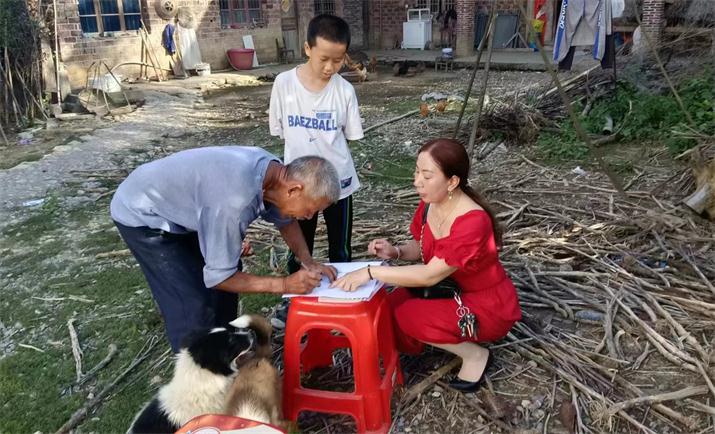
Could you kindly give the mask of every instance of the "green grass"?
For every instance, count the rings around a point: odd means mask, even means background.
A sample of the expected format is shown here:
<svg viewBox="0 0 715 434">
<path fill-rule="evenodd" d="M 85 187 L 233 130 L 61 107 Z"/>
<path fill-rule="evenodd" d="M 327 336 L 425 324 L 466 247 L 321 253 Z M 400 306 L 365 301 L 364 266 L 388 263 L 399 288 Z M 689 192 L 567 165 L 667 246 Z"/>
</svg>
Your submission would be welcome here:
<svg viewBox="0 0 715 434">
<path fill-rule="evenodd" d="M 53 432 L 87 401 L 89 395 L 99 393 L 131 363 L 150 337 L 155 336 L 158 342 L 150 357 L 128 375 L 80 426 L 82 432 L 124 432 L 137 411 L 170 376 L 172 367 L 171 359 L 161 355 L 168 349 L 162 319 L 157 311 L 143 274 L 133 258 L 96 259 L 95 254 L 127 248 L 113 226 L 108 213 L 108 199 L 68 209 L 59 198 L 62 192 L 55 192 L 23 220 L 5 227 L 0 235 L 0 276 L 0 320 L 4 326 L 16 331 L 0 363 L 0 409 L 3 415 L 3 427 L 0 432 Z M 118 353 L 111 363 L 80 388 L 72 387 L 75 380 L 75 364 L 72 354 L 67 322 L 73 318 L 83 355 L 83 371 L 87 372 L 106 356 L 109 343 L 118 346 Z M 278 296 L 258 294 L 243 297 L 244 312 L 259 313 L 263 307 L 271 307 L 281 301 Z M 268 251 L 258 252 L 252 273 L 268 274 Z M 159 383 L 151 383 L 154 376 L 159 376 Z"/>
<path fill-rule="evenodd" d="M 371 186 L 404 187 L 411 185 L 415 168 L 415 157 L 405 155 L 400 145 L 392 146 L 385 146 L 380 137 L 374 135 L 358 141 L 350 142 L 350 146 L 359 177 L 364 178 Z"/>
<path fill-rule="evenodd" d="M 57 278 L 42 282 L 30 293 L 4 304 L 2 318 L 3 324 L 21 324 L 23 329 L 16 338 L 17 342 L 43 349 L 44 353 L 27 348 L 19 348 L 0 362 L 0 401 L 5 409 L 3 421 L 6 432 L 27 432 L 56 430 L 85 401 L 87 393 L 92 390 L 96 393 L 108 384 L 122 365 L 126 365 L 137 353 L 148 335 L 158 333 L 162 336 L 161 320 L 155 310 L 143 276 L 137 267 L 115 266 L 97 269 L 79 266 L 71 269 L 68 278 Z M 84 356 L 82 360 L 85 372 L 105 357 L 108 344 L 113 343 L 120 349 L 116 359 L 92 381 L 81 389 L 73 391 L 70 387 L 75 377 L 75 366 L 71 350 L 67 321 L 76 318 L 75 326 Z M 133 412 L 121 414 L 120 420 L 101 426 L 100 432 L 122 431 L 129 424 Z M 131 407 L 136 411 L 151 394 L 141 382 L 137 384 L 141 387 L 133 392 L 134 399 Z M 15 292 L 12 288 L 4 287 L 2 293 Z M 105 414 L 107 407 L 100 407 L 100 414 Z M 72 300 L 73 296 L 92 302 Z M 50 300 L 38 300 L 34 296 Z"/>
<path fill-rule="evenodd" d="M 696 145 L 696 141 L 688 136 L 688 120 L 673 95 L 667 90 L 662 93 L 652 93 L 644 91 L 625 81 L 620 81 L 615 93 L 597 100 L 587 116 L 579 118 L 588 134 L 600 134 L 607 114 L 613 118 L 616 129 L 623 125 L 619 133 L 619 143 L 640 144 L 657 141 L 666 145 L 672 154 L 677 154 Z M 712 103 L 715 92 L 715 79 L 710 73 L 699 77 L 684 81 L 678 87 L 679 94 L 687 111 L 695 123 L 694 129 L 702 134 L 709 135 L 715 134 L 715 111 Z M 562 124 L 560 133 L 545 132 L 540 135 L 537 141 L 537 152 L 543 159 L 556 163 L 570 161 L 583 161 L 590 156 L 590 151 L 579 139 L 571 123 L 567 120 Z M 575 103 L 575 110 L 580 113 L 583 107 Z"/>
<path fill-rule="evenodd" d="M 388 112 L 393 113 L 397 115 L 406 113 L 413 110 L 418 109 L 422 101 L 418 96 L 398 96 L 396 97 L 386 97 L 384 107 Z"/>
</svg>

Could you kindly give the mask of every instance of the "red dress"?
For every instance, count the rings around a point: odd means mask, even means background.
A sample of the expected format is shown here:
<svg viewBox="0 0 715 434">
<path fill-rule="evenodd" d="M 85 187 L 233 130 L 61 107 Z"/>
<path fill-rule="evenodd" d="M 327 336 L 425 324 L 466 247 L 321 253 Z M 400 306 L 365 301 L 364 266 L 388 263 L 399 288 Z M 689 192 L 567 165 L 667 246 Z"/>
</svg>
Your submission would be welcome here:
<svg viewBox="0 0 715 434">
<path fill-rule="evenodd" d="M 521 311 L 515 287 L 499 261 L 491 220 L 484 210 L 471 210 L 455 219 L 447 236 L 436 240 L 427 222 L 425 226 L 422 244 L 424 264 L 428 263 L 435 256 L 442 259 L 449 265 L 458 268 L 451 276 L 462 289 L 461 300 L 477 316 L 478 328 L 476 342 L 491 342 L 504 338 L 515 322 L 521 319 Z M 453 299 L 425 299 L 413 297 L 406 288 L 397 288 L 389 296 L 398 330 L 398 344 L 404 352 L 418 352 L 422 346 L 415 341 L 443 344 L 456 344 L 470 339 L 461 337 L 460 330 L 457 326 L 456 303 Z M 415 240 L 420 241 L 425 204 L 420 202 L 412 222 L 410 229 Z"/>
</svg>

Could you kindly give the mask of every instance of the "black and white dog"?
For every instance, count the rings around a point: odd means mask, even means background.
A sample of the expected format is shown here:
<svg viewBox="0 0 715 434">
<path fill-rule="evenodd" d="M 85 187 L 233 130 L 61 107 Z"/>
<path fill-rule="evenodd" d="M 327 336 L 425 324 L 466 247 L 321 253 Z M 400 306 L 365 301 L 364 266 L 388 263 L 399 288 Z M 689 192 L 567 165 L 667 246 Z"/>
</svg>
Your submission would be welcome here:
<svg viewBox="0 0 715 434">
<path fill-rule="evenodd" d="M 174 374 L 171 382 L 161 387 L 156 396 L 137 414 L 127 434 L 156 433 L 173 433 L 193 418 L 202 414 L 221 413 L 224 409 L 227 395 L 243 357 L 253 357 L 255 334 L 252 330 L 230 326 L 226 328 L 218 328 L 195 331 L 185 338 L 181 350 L 176 356 Z M 240 326 L 247 327 L 251 323 L 239 322 Z"/>
</svg>

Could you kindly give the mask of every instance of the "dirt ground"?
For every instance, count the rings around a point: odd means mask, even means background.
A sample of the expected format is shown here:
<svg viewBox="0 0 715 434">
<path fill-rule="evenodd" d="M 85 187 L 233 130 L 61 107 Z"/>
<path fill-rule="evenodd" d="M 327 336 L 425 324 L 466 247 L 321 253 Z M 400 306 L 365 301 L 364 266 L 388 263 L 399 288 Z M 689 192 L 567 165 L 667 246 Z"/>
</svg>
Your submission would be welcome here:
<svg viewBox="0 0 715 434">
<path fill-rule="evenodd" d="M 146 104 L 135 112 L 115 119 L 62 122 L 56 128 L 36 130 L 30 144 L 1 149 L 0 190 L 0 295 L 0 402 L 5 416 L 3 432 L 53 432 L 78 409 L 98 395 L 102 398 L 75 432 L 120 432 L 128 426 L 135 412 L 171 374 L 171 363 L 160 320 L 141 272 L 119 238 L 109 217 L 108 203 L 115 186 L 137 165 L 179 150 L 203 146 L 237 144 L 260 146 L 280 156 L 283 144 L 269 135 L 266 122 L 271 82 L 218 73 L 208 79 L 135 86 L 146 93 Z M 504 423 L 517 432 L 571 432 L 563 407 L 573 400 L 581 410 L 588 406 L 585 396 L 543 366 L 513 350 L 525 336 L 495 344 L 497 367 L 490 375 L 489 395 L 456 394 L 439 382 L 431 386 L 415 401 L 403 405 L 395 398 L 392 433 L 483 433 L 504 431 Z M 457 98 L 443 113 L 434 111 L 426 118 L 415 115 L 374 130 L 351 148 L 364 187 L 355 195 L 354 257 L 364 257 L 367 240 L 379 234 L 403 240 L 417 199 L 409 196 L 416 149 L 428 138 L 449 135 L 460 105 Z M 506 218 L 518 217 L 518 199 L 547 208 L 551 202 L 588 211 L 599 205 L 591 196 L 601 194 L 582 186 L 608 186 L 606 178 L 589 161 L 555 166 L 540 160 L 533 147 L 518 143 L 500 144 L 475 167 L 473 181 L 484 190 Z M 412 78 L 394 77 L 386 66 L 367 82 L 356 86 L 365 128 L 418 108 L 425 93 L 438 92 L 450 96 L 463 95 L 471 71 L 437 72 L 429 70 Z M 670 177 L 676 165 L 658 146 L 609 150 L 612 158 L 632 163 L 621 174 L 638 191 Z M 548 305 L 529 298 L 523 306 L 530 325 L 571 332 L 582 342 L 598 344 L 602 334 L 598 321 L 561 317 Z M 250 232 L 257 254 L 245 262 L 250 272 L 282 274 L 286 250 L 271 229 L 257 223 Z M 540 72 L 499 71 L 489 77 L 489 96 L 496 99 L 516 89 L 548 84 L 551 78 Z M 645 389 L 664 389 L 694 382 L 693 375 L 672 365 L 667 368 L 670 385 L 664 382 L 655 356 L 645 359 L 635 381 Z M 450 359 L 439 351 L 429 351 L 423 356 L 402 358 L 407 386 L 414 385 Z M 308 413 L 299 420 L 304 432 L 348 432 L 354 427 L 349 419 Z M 339 388 L 352 371 L 344 356 L 336 355 L 336 368 L 307 380 Z M 580 413 L 578 432 L 637 432 L 632 426 L 618 420 L 609 429 Z M 108 365 L 87 375 L 78 375 L 69 332 L 73 327 L 77 332 L 84 374 L 117 348 Z M 647 409 L 633 414 L 657 433 L 682 432 L 682 426 L 651 416 Z M 242 310 L 270 314 L 278 299 L 266 296 L 242 297 Z M 326 256 L 325 235 L 319 231 L 315 257 Z M 638 331 L 622 339 L 640 355 Z M 524 253 L 515 237 L 510 251 Z M 277 336 L 276 345 L 279 365 L 281 336 Z M 650 178 L 642 178 L 638 170 L 647 168 Z M 711 427 L 711 422 L 701 422 L 698 429 Z M 578 164 L 586 172 L 571 172 Z M 119 377 L 116 387 L 104 389 Z M 580 192 L 568 190 L 578 184 Z M 339 380 L 326 380 L 333 373 Z"/>
</svg>

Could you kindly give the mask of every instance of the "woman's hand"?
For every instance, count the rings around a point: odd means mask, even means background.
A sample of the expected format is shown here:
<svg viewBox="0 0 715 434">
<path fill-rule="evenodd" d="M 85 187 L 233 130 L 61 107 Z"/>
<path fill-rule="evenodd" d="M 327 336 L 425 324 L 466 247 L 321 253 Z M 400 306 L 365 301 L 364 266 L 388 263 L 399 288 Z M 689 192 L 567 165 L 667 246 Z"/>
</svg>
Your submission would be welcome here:
<svg viewBox="0 0 715 434">
<path fill-rule="evenodd" d="M 377 239 L 370 242 L 368 246 L 368 253 L 372 254 L 382 259 L 395 259 L 397 256 L 397 250 L 390 242 L 385 239 Z"/>
<path fill-rule="evenodd" d="M 331 287 L 335 288 L 339 288 L 345 291 L 349 292 L 353 292 L 359 288 L 362 285 L 368 282 L 370 279 L 368 272 L 367 267 L 360 269 L 346 274 L 342 277 L 332 282 Z"/>
</svg>

